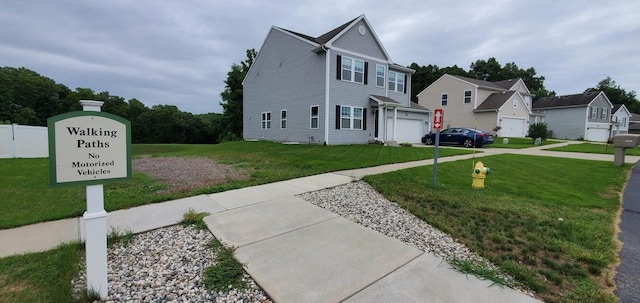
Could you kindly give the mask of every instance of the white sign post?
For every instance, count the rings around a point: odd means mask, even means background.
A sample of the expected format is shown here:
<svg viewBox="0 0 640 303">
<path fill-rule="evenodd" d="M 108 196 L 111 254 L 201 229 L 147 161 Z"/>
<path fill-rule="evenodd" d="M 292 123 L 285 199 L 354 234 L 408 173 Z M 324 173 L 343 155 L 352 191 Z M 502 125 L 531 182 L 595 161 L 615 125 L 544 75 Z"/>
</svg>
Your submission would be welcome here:
<svg viewBox="0 0 640 303">
<path fill-rule="evenodd" d="M 86 230 L 85 241 L 87 280 L 87 291 L 99 294 L 102 299 L 106 298 L 108 294 L 107 265 L 107 214 L 104 207 L 103 183 L 131 179 L 131 157 L 130 122 L 120 117 L 99 111 L 104 102 L 89 100 L 80 100 L 84 111 L 67 113 L 52 117 L 48 119 L 50 166 L 50 180 L 52 186 L 86 185 L 86 196 L 87 210 L 83 215 Z"/>
</svg>

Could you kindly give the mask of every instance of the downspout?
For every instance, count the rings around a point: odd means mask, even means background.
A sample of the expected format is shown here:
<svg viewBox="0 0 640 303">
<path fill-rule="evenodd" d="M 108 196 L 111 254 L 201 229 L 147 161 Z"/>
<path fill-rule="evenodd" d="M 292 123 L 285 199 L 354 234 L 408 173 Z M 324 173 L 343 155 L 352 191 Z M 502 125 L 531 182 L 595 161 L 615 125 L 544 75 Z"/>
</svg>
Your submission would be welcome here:
<svg viewBox="0 0 640 303">
<path fill-rule="evenodd" d="M 331 67 L 330 61 L 331 57 L 330 53 L 330 49 L 327 49 L 323 44 L 321 49 L 325 50 L 326 57 L 325 72 L 325 112 L 324 139 L 325 145 L 329 145 L 329 121 L 330 99 L 330 65 Z"/>
</svg>

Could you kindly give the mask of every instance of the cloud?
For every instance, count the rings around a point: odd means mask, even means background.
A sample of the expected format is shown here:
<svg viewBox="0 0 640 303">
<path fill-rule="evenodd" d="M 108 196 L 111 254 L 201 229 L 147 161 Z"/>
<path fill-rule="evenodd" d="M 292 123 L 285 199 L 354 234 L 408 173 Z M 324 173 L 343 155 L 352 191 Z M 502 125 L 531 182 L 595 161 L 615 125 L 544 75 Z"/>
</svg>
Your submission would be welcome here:
<svg viewBox="0 0 640 303">
<path fill-rule="evenodd" d="M 584 2 L 576 0 L 562 1 L 543 0 L 539 1 L 490 0 L 475 4 L 460 0 L 427 2 L 411 0 L 373 3 L 365 0 L 299 1 L 215 1 L 201 0 L 187 1 L 169 0 L 160 2 L 151 0 L 127 1 L 34 0 L 30 1 L 7 0 L 0 15 L 0 65 L 29 68 L 71 88 L 86 87 L 99 92 L 106 90 L 125 99 L 136 98 L 146 105 L 171 104 L 191 113 L 221 112 L 220 97 L 226 76 L 232 64 L 244 61 L 246 49 L 260 47 L 272 24 L 313 36 L 318 36 L 364 13 L 392 58 L 397 64 L 408 65 L 414 62 L 422 65 L 435 64 L 441 67 L 456 65 L 465 69 L 474 61 L 495 56 L 500 63 L 514 62 L 521 68 L 535 67 L 538 74 L 546 77 L 545 86 L 561 94 L 578 93 L 610 75 L 624 89 L 639 91 L 640 45 L 636 42 L 640 34 L 640 22 L 634 13 L 640 10 L 640 3 L 614 1 Z"/>
</svg>

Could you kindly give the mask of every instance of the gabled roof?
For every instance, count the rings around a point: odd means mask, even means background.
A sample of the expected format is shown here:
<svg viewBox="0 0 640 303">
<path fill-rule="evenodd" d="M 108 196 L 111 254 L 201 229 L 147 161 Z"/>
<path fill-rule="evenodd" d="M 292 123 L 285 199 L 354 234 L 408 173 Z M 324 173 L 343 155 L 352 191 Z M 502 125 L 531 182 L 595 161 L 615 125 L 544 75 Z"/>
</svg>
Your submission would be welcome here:
<svg viewBox="0 0 640 303">
<path fill-rule="evenodd" d="M 517 78 L 515 79 L 509 79 L 500 81 L 492 82 L 493 83 L 498 86 L 508 90 L 512 88 L 521 78 Z"/>
<path fill-rule="evenodd" d="M 614 104 L 613 107 L 612 112 L 610 113 L 615 114 L 619 111 L 623 111 L 627 113 L 626 114 L 631 116 L 631 112 L 628 110 L 624 104 Z"/>
<path fill-rule="evenodd" d="M 512 86 L 510 86 L 506 88 L 497 84 L 497 82 L 492 82 L 468 77 L 453 75 L 445 74 L 452 77 L 481 87 L 486 88 L 497 90 L 507 90 Z M 499 82 L 503 82 L 505 81 L 501 81 Z"/>
<path fill-rule="evenodd" d="M 553 96 L 545 97 L 541 98 L 534 102 L 532 107 L 535 109 L 553 108 L 574 107 L 579 107 L 588 106 L 598 95 L 602 93 L 601 91 L 595 91 L 591 92 L 587 92 L 579 94 L 568 95 L 562 96 Z"/>
<path fill-rule="evenodd" d="M 517 91 L 505 91 L 500 93 L 493 93 L 481 104 L 474 110 L 475 112 L 486 111 L 494 111 L 499 110 Z"/>
<path fill-rule="evenodd" d="M 287 29 L 279 28 L 283 30 L 302 38 L 321 45 L 326 43 L 332 39 L 350 25 L 360 17 L 357 17 L 341 25 L 334 29 L 315 38 L 310 36 L 292 31 Z"/>
</svg>

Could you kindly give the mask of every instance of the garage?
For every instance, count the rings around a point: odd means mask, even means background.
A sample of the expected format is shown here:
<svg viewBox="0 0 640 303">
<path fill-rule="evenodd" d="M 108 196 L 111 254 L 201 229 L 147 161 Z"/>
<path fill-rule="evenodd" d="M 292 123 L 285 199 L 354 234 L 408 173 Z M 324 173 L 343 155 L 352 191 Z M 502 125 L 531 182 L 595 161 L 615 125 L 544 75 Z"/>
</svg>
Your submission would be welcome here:
<svg viewBox="0 0 640 303">
<path fill-rule="evenodd" d="M 422 122 L 421 120 L 403 119 L 397 119 L 396 143 L 401 143 L 405 142 L 414 143 L 419 143 L 423 134 Z M 387 136 L 388 140 L 392 140 L 393 134 L 393 119 L 387 119 Z"/>
<path fill-rule="evenodd" d="M 501 122 L 500 137 L 526 137 L 526 120 L 521 118 L 501 117 Z"/>
<path fill-rule="evenodd" d="M 587 137 L 584 139 L 588 141 L 607 142 L 609 133 L 609 129 L 607 128 L 598 128 L 592 127 L 587 129 Z"/>
</svg>

